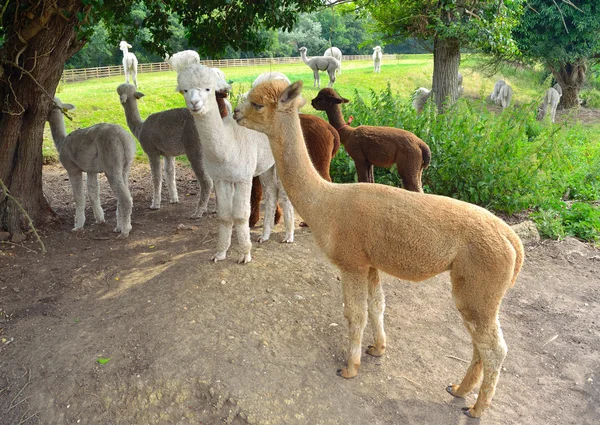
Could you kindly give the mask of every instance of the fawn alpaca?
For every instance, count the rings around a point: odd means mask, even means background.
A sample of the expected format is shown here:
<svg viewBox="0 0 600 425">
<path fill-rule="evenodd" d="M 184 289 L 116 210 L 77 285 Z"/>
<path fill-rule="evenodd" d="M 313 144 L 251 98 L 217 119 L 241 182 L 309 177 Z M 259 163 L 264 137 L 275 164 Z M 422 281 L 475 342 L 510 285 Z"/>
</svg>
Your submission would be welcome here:
<svg viewBox="0 0 600 425">
<path fill-rule="evenodd" d="M 312 165 L 304 143 L 297 111 L 305 102 L 300 96 L 302 83 L 297 82 L 290 86 L 280 81 L 268 81 L 251 90 L 247 101 L 235 109 L 234 117 L 239 124 L 267 134 L 281 181 L 295 208 L 309 225 L 319 247 L 340 271 L 344 303 L 344 314 L 348 321 L 350 346 L 347 366 L 340 371 L 342 377 L 351 378 L 357 375 L 361 357 L 361 339 L 368 317 L 373 330 L 375 343 L 366 352 L 377 357 L 384 354 L 386 342 L 383 323 L 385 301 L 379 277 L 379 270 L 406 280 L 421 281 L 445 271 L 450 270 L 453 298 L 473 342 L 473 359 L 460 385 L 452 385 L 446 389 L 454 396 L 464 397 L 483 379 L 476 403 L 464 410 L 468 416 L 479 417 L 490 404 L 507 350 L 498 321 L 499 306 L 507 289 L 513 286 L 523 263 L 523 248 L 520 239 L 508 225 L 483 208 L 447 197 L 413 192 L 376 184 L 333 184 L 322 179 Z"/>
</svg>

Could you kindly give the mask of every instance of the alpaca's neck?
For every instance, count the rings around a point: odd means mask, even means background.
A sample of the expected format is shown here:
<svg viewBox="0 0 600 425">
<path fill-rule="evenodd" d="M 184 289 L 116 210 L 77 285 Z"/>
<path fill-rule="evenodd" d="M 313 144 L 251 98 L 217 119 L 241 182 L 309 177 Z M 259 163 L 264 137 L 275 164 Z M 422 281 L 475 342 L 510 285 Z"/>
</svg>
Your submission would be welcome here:
<svg viewBox="0 0 600 425">
<path fill-rule="evenodd" d="M 138 106 L 137 100 L 133 99 L 129 99 L 123 106 L 125 111 L 126 119 L 129 128 L 134 135 L 139 139 L 139 135 L 144 122 L 141 117 Z"/>
<path fill-rule="evenodd" d="M 67 134 L 64 119 L 61 112 L 56 110 L 52 112 L 52 114 L 49 120 L 48 119 L 49 123 L 53 140 L 56 148 L 58 152 L 60 152 L 62 144 L 66 138 Z"/>
<path fill-rule="evenodd" d="M 301 57 L 304 63 L 307 64 L 308 64 L 309 61 L 306 55 L 306 52 L 302 51 L 301 53 Z"/>
<path fill-rule="evenodd" d="M 294 113 L 280 115 L 281 119 L 275 121 L 273 135 L 269 139 L 279 177 L 294 207 L 311 228 L 320 218 L 320 209 L 325 207 L 327 200 L 327 187 L 332 186 L 320 176 L 314 167 L 310 158 L 304 140 L 299 115 Z"/>
<path fill-rule="evenodd" d="M 128 49 L 129 48 L 125 47 L 121 49 L 123 51 L 123 55 L 125 59 L 126 58 L 128 54 Z"/>
<path fill-rule="evenodd" d="M 224 123 L 215 100 L 215 104 L 211 106 L 208 112 L 201 116 L 192 113 L 194 120 L 202 146 L 204 156 L 212 163 L 219 164 L 228 161 L 232 154 L 231 149 L 236 145 L 233 140 L 233 136 Z M 226 117 L 225 120 L 231 120 L 231 117 Z"/>
<path fill-rule="evenodd" d="M 346 123 L 342 114 L 341 107 L 340 105 L 336 105 L 331 107 L 325 111 L 328 117 L 329 122 L 335 129 L 339 131 L 343 128 L 347 128 Z"/>
</svg>

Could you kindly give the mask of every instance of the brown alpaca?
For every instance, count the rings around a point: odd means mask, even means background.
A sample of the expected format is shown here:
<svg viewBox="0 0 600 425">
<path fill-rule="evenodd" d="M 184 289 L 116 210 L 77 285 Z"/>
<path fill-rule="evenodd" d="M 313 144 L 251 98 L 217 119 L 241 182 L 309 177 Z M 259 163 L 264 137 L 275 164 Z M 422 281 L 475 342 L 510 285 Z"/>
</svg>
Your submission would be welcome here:
<svg viewBox="0 0 600 425">
<path fill-rule="evenodd" d="M 329 123 L 317 116 L 306 114 L 300 114 L 300 120 L 304 138 L 312 163 L 320 175 L 328 181 L 331 181 L 330 172 L 330 164 L 332 159 L 338 151 L 340 144 L 340 138 L 338 132 Z M 258 179 L 254 178 L 252 186 L 251 199 L 251 213 L 249 222 L 251 227 L 255 226 L 259 220 L 260 214 L 260 203 L 262 195 L 262 188 Z M 278 223 L 281 212 L 279 208 L 276 210 L 275 223 Z M 304 222 L 299 225 L 305 226 Z"/>
<path fill-rule="evenodd" d="M 469 416 L 478 418 L 491 403 L 507 348 L 498 321 L 499 308 L 505 292 L 514 285 L 523 262 L 523 248 L 520 239 L 507 224 L 483 208 L 447 197 L 413 192 L 378 184 L 334 184 L 322 179 L 311 164 L 304 142 L 297 111 L 306 102 L 301 97 L 302 82 L 296 82 L 290 86 L 280 81 L 268 81 L 251 90 L 247 102 L 235 109 L 234 117 L 239 124 L 267 134 L 274 156 L 279 176 L 294 207 L 308 223 L 317 244 L 340 271 L 345 313 L 349 328 L 349 358 L 346 367 L 340 370 L 341 377 L 352 378 L 357 374 L 361 359 L 361 340 L 368 316 L 374 335 L 374 345 L 368 347 L 367 354 L 380 357 L 385 351 L 386 341 L 383 325 L 385 300 L 379 277 L 380 270 L 404 280 L 421 281 L 450 270 L 453 299 L 472 338 L 473 359 L 460 385 L 451 385 L 447 389 L 453 396 L 464 397 L 483 379 L 476 404 L 463 410 Z"/>
<path fill-rule="evenodd" d="M 373 165 L 388 168 L 396 164 L 404 189 L 417 192 L 422 192 L 422 171 L 429 166 L 431 155 L 429 146 L 415 135 L 407 131 L 391 127 L 375 126 L 361 126 L 353 128 L 344 120 L 341 109 L 341 103 L 349 103 L 349 100 L 341 97 L 331 88 L 326 88 L 319 91 L 317 97 L 312 100 L 312 105 L 315 109 L 326 112 L 330 123 L 336 128 L 339 133 L 341 141 L 350 157 L 354 160 L 358 176 L 358 181 L 374 183 Z"/>
</svg>

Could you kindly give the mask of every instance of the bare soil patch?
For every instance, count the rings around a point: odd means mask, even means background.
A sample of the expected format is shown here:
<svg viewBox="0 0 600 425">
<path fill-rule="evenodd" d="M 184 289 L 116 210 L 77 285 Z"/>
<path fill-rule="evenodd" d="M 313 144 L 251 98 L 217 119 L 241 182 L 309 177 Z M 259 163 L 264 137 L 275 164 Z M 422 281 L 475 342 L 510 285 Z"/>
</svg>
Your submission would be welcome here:
<svg viewBox="0 0 600 425">
<path fill-rule="evenodd" d="M 471 342 L 451 299 L 447 274 L 416 284 L 385 276 L 387 351 L 383 358 L 364 357 L 359 376 L 349 381 L 335 375 L 346 355 L 347 333 L 337 272 L 317 250 L 309 229 L 298 227 L 295 244 L 279 244 L 285 230 L 278 225 L 269 243 L 253 246 L 253 261 L 244 267 L 235 263 L 235 251 L 224 262 L 210 263 L 215 244 L 217 224 L 214 214 L 191 221 L 197 188 L 188 169 L 178 167 L 181 204 L 170 205 L 165 191 L 161 211 L 150 211 L 150 174 L 147 165 L 135 165 L 131 186 L 134 202 L 133 231 L 128 239 L 118 239 L 114 232 L 116 202 L 102 179 L 102 197 L 108 224 L 95 226 L 88 207 L 86 228 L 81 233 L 72 233 L 74 210 L 70 185 L 60 164 L 44 167 L 45 189 L 60 219 L 40 231 L 49 253 L 43 257 L 31 237 L 21 245 L 0 244 L 0 381 L 0 424 L 471 424 L 596 424 L 600 422 L 600 251 L 573 239 L 560 242 L 547 241 L 527 248 L 525 265 L 515 287 L 506 295 L 499 315 L 509 349 L 492 407 L 481 420 L 468 419 L 459 409 L 474 402 L 473 394 L 467 400 L 455 399 L 444 388 L 462 379 L 471 355 Z M 371 332 L 366 328 L 365 345 L 371 342 Z M 261 228 L 253 230 L 253 241 L 259 236 Z M 98 358 L 111 358 L 105 365 L 97 362 Z"/>
</svg>

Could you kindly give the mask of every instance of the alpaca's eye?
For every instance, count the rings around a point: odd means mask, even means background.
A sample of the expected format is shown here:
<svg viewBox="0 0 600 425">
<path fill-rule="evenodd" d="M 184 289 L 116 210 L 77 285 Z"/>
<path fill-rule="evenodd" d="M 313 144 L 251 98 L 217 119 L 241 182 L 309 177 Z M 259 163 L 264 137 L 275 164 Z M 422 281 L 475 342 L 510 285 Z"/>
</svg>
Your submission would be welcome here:
<svg viewBox="0 0 600 425">
<path fill-rule="evenodd" d="M 184 93 L 188 93 L 188 90 L 186 89 L 183 90 Z"/>
<path fill-rule="evenodd" d="M 210 88 L 206 88 L 205 91 L 208 92 L 210 91 Z"/>
<path fill-rule="evenodd" d="M 257 110 L 261 110 L 263 107 L 263 105 L 260 105 L 256 103 L 252 102 L 251 101 L 251 105 Z"/>
</svg>

